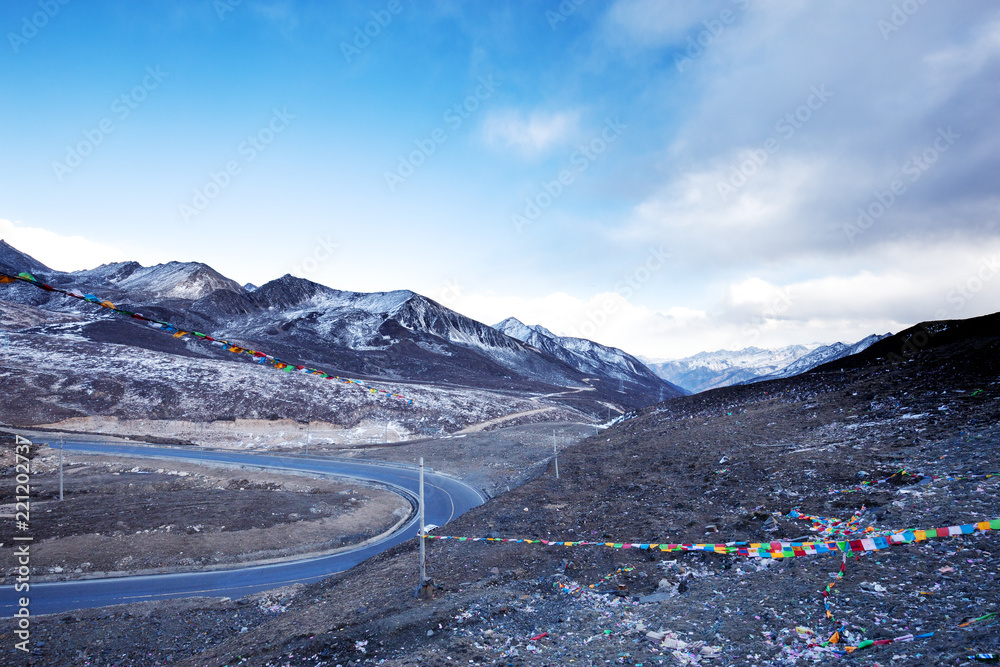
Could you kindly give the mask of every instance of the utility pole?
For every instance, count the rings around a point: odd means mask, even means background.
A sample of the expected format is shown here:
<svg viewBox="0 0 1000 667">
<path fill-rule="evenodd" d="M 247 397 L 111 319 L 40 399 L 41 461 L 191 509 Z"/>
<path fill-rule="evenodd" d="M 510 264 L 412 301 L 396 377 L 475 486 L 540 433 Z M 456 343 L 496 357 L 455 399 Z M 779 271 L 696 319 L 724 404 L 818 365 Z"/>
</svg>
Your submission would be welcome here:
<svg viewBox="0 0 1000 667">
<path fill-rule="evenodd" d="M 556 433 L 553 429 L 553 449 L 556 479 L 559 480 L 558 455 L 556 441 Z"/>
<path fill-rule="evenodd" d="M 59 499 L 61 502 L 64 498 L 63 469 L 63 438 L 64 437 L 60 436 L 59 465 Z"/>
<path fill-rule="evenodd" d="M 419 590 L 423 590 L 426 580 L 425 551 L 425 517 L 424 510 L 425 506 L 424 497 L 424 462 L 421 456 L 420 461 L 419 494 L 419 500 L 420 504 L 419 513 L 420 517 L 419 519 L 420 557 L 420 577 Z"/>
<path fill-rule="evenodd" d="M 307 436 L 305 448 L 305 453 L 307 457 L 309 452 L 310 436 L 311 435 L 310 428 L 311 424 L 307 420 Z"/>
<path fill-rule="evenodd" d="M 387 434 L 388 430 L 389 421 L 388 418 L 385 425 L 384 438 L 384 443 L 388 444 L 388 438 Z"/>
</svg>

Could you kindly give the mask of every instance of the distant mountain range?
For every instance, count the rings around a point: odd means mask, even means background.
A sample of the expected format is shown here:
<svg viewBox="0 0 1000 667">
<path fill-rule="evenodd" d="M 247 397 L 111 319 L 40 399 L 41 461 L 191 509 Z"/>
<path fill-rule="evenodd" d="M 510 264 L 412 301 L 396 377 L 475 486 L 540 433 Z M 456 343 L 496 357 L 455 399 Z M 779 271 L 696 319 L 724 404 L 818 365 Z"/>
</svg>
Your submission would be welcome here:
<svg viewBox="0 0 1000 667">
<path fill-rule="evenodd" d="M 134 262 L 111 263 L 89 270 L 66 272 L 54 270 L 0 240 L 0 270 L 9 273 L 28 271 L 47 284 L 89 292 L 118 306 L 255 349 L 344 376 L 388 382 L 406 382 L 510 392 L 520 395 L 573 394 L 572 407 L 593 414 L 605 414 L 607 404 L 621 410 L 639 407 L 684 393 L 659 377 L 628 353 L 585 340 L 549 336 L 526 342 L 505 332 L 516 328 L 509 319 L 506 327 L 493 328 L 409 290 L 375 293 L 342 292 L 289 274 L 258 287 L 239 284 L 204 264 L 175 262 L 146 267 Z M 87 340 L 185 355 L 213 353 L 179 347 L 168 335 L 155 335 L 139 323 L 70 298 L 22 284 L 5 285 L 0 299 L 51 312 L 72 315 L 81 321 L 74 335 Z M 231 354 L 225 361 L 241 361 Z"/>
<path fill-rule="evenodd" d="M 749 384 L 777 378 L 785 378 L 800 374 L 826 363 L 860 352 L 891 334 L 872 335 L 854 344 L 836 343 L 829 345 L 795 345 L 774 349 L 750 347 L 735 351 L 725 350 L 703 352 L 681 359 L 657 362 L 646 360 L 646 365 L 659 376 L 691 393 L 696 393 L 715 388 L 741 384 Z"/>
<path fill-rule="evenodd" d="M 818 347 L 780 370 L 753 378 L 744 383 L 749 384 L 779 378 L 786 378 L 801 374 L 830 362 L 862 352 L 874 344 L 893 335 L 890 333 L 884 334 L 873 334 L 853 344 L 839 342 L 829 345 Z"/>
<path fill-rule="evenodd" d="M 692 393 L 696 393 L 710 389 L 744 383 L 757 377 L 778 371 L 806 355 L 818 346 L 794 345 L 774 350 L 752 347 L 736 351 L 724 350 L 700 353 L 680 359 L 654 362 L 647 361 L 648 367 L 658 375 Z"/>
</svg>

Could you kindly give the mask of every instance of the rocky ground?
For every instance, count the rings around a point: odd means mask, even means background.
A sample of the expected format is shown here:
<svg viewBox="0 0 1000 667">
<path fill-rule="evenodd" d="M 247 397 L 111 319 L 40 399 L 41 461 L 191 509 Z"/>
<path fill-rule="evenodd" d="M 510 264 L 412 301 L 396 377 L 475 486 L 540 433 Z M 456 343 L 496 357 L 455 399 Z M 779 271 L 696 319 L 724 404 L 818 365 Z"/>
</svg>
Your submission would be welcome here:
<svg viewBox="0 0 1000 667">
<path fill-rule="evenodd" d="M 428 569 L 437 589 L 433 600 L 415 600 L 417 544 L 403 544 L 350 571 L 316 584 L 240 601 L 190 601 L 92 610 L 35 619 L 34 664 L 253 666 L 390 665 L 584 665 L 629 664 L 790 665 L 846 661 L 860 665 L 976 664 L 975 654 L 1000 654 L 1000 533 L 941 538 L 848 557 L 842 579 L 840 554 L 766 560 L 710 553 L 442 540 L 428 541 Z M 786 516 L 791 511 L 846 520 L 858 513 L 857 530 L 934 528 L 1000 518 L 1000 403 L 1000 345 L 992 338 L 925 349 L 911 361 L 832 369 L 786 380 L 718 390 L 653 406 L 559 454 L 560 479 L 552 469 L 446 525 L 438 534 L 625 543 L 667 543 L 787 540 L 814 535 L 811 522 Z M 929 633 L 933 635 L 871 647 L 867 642 Z M 825 615 L 823 594 L 829 584 L 831 619 Z M 838 644 L 820 646 L 839 630 Z"/>
<path fill-rule="evenodd" d="M 66 452 L 64 460 L 64 500 L 58 500 L 58 450 L 38 445 L 32 463 L 33 564 L 38 580 L 177 571 L 223 567 L 329 551 L 357 543 L 390 529 L 410 515 L 411 505 L 395 493 L 327 479 L 268 473 L 256 470 L 173 462 L 133 461 Z M 13 503 L 0 505 L 0 544 L 10 549 L 15 507 Z M 0 476 L 13 480 L 12 448 L 3 446 Z M 4 575 L 13 574 L 14 560 L 4 557 Z"/>
</svg>

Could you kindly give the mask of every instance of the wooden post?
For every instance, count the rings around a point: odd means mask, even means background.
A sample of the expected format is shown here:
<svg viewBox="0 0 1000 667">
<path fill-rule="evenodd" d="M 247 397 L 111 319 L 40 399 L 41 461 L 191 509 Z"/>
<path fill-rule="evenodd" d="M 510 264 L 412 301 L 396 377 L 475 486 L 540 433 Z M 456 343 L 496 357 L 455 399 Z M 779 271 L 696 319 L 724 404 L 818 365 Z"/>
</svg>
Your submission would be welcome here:
<svg viewBox="0 0 1000 667">
<path fill-rule="evenodd" d="M 59 462 L 59 499 L 61 502 L 64 498 L 63 469 L 63 439 L 61 435 L 60 439 Z"/>
<path fill-rule="evenodd" d="M 307 421 L 307 437 L 305 449 L 305 454 L 308 456 L 310 440 L 310 434 L 311 436 L 310 427 L 311 425 L 309 421 Z"/>
</svg>

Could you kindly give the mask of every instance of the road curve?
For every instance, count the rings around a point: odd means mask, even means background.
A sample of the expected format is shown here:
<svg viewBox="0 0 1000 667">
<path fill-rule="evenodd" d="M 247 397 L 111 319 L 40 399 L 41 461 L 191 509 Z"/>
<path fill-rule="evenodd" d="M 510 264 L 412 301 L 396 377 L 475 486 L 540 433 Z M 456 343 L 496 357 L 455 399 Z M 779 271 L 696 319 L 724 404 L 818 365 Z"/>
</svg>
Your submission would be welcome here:
<svg viewBox="0 0 1000 667">
<path fill-rule="evenodd" d="M 236 569 L 42 583 L 31 583 L 29 592 L 16 592 L 12 581 L 0 589 L 0 614 L 10 617 L 20 597 L 29 597 L 31 615 L 46 614 L 108 605 L 182 597 L 204 596 L 237 598 L 252 593 L 297 583 L 310 583 L 350 568 L 378 553 L 415 537 L 418 532 L 418 520 L 415 516 L 392 534 L 374 543 L 329 555 Z M 419 486 L 419 473 L 416 468 L 338 459 L 325 459 L 138 445 L 103 444 L 81 441 L 68 441 L 63 445 L 66 451 L 120 456 L 224 463 L 347 477 L 382 484 L 416 502 Z M 440 526 L 483 502 L 484 498 L 477 490 L 452 477 L 425 471 L 425 521 Z"/>
</svg>

